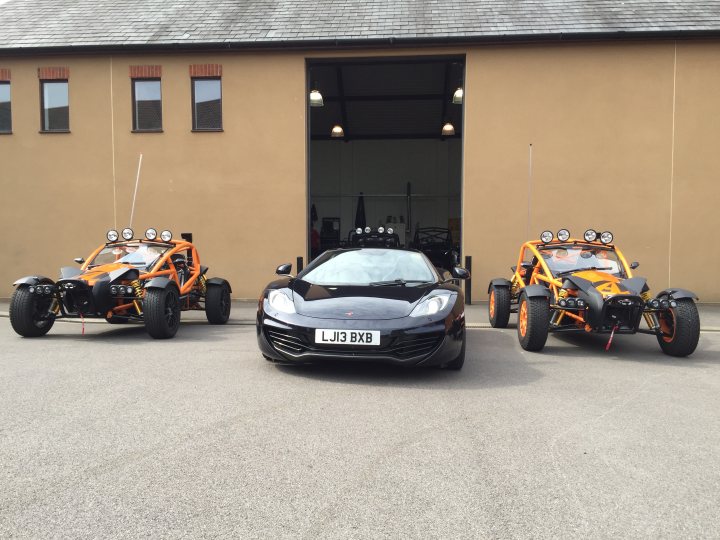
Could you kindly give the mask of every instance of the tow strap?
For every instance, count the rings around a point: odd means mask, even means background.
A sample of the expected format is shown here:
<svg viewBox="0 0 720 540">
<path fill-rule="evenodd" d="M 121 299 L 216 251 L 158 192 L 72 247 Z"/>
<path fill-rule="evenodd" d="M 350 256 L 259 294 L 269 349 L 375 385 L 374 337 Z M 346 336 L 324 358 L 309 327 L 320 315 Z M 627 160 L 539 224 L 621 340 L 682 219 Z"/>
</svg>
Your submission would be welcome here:
<svg viewBox="0 0 720 540">
<path fill-rule="evenodd" d="M 618 329 L 618 325 L 616 324 L 613 328 L 611 332 L 610 336 L 605 348 L 605 351 L 609 351 L 610 347 L 612 343 L 615 331 Z"/>
</svg>

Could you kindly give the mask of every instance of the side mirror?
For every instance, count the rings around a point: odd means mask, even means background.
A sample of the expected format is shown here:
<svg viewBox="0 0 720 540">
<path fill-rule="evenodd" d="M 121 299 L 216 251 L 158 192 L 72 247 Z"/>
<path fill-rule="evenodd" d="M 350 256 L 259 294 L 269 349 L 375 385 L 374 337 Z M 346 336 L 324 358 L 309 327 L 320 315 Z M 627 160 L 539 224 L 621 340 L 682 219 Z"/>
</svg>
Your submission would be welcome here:
<svg viewBox="0 0 720 540">
<path fill-rule="evenodd" d="M 454 278 L 461 279 L 465 280 L 470 278 L 470 274 L 465 268 L 458 266 L 454 266 L 451 272 L 451 273 Z"/>
<path fill-rule="evenodd" d="M 291 263 L 287 263 L 281 265 L 277 267 L 276 272 L 276 274 L 283 276 L 290 275 L 292 269 L 292 265 Z"/>
<path fill-rule="evenodd" d="M 81 264 L 85 262 L 85 259 L 82 257 L 77 257 L 73 259 L 77 264 Z"/>
<path fill-rule="evenodd" d="M 640 263 L 638 262 L 632 262 L 630 265 L 630 269 L 634 269 L 633 270 L 639 267 Z"/>
</svg>

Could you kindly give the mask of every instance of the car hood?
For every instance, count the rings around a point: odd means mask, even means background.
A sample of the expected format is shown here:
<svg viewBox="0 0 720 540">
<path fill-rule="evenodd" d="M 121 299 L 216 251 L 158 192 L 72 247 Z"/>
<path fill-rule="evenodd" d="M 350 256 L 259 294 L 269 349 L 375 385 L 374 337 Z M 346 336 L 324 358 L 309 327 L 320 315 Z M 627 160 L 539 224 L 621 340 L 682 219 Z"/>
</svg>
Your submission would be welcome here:
<svg viewBox="0 0 720 540">
<path fill-rule="evenodd" d="M 326 319 L 383 320 L 407 317 L 417 304 L 437 286 L 328 286 L 314 285 L 297 279 L 292 285 L 293 299 L 297 313 L 305 316 Z"/>
<path fill-rule="evenodd" d="M 612 296 L 623 295 L 639 295 L 645 283 L 645 279 L 639 278 L 623 279 L 606 272 L 593 270 L 577 271 L 566 278 L 585 289 L 590 286 L 596 290 L 605 298 Z"/>
<path fill-rule="evenodd" d="M 137 268 L 132 265 L 120 263 L 110 263 L 108 264 L 100 265 L 92 268 L 73 276 L 62 276 L 85 281 L 92 287 L 97 281 L 113 280 L 130 270 L 134 270 L 137 271 Z"/>
</svg>

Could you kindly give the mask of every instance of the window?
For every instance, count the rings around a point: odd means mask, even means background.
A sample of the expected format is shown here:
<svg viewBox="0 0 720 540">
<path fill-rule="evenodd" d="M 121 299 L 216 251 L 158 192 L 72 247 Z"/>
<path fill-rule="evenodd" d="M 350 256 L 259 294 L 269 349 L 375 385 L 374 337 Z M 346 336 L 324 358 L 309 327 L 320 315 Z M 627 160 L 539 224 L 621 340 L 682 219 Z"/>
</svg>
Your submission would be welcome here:
<svg viewBox="0 0 720 540">
<path fill-rule="evenodd" d="M 145 79 L 147 80 L 132 79 L 133 99 L 133 131 L 162 131 L 162 114 L 161 83 L 159 79 Z"/>
<path fill-rule="evenodd" d="M 10 87 L 9 82 L 0 81 L 0 133 L 12 133 L 11 110 Z"/>
<path fill-rule="evenodd" d="M 222 130 L 222 107 L 221 80 L 218 78 L 192 78 L 192 129 L 195 131 L 217 131 Z"/>
<path fill-rule="evenodd" d="M 42 111 L 41 126 L 41 131 L 46 132 L 65 132 L 69 131 L 69 107 L 68 84 L 68 80 L 41 80 L 41 107 Z"/>
</svg>

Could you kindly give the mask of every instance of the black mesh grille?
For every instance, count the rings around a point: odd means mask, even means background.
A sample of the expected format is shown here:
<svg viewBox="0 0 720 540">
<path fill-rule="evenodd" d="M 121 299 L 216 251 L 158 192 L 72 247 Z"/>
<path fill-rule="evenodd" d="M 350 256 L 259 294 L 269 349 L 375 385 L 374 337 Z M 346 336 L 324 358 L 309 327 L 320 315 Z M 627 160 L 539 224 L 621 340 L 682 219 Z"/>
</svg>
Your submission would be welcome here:
<svg viewBox="0 0 720 540">
<path fill-rule="evenodd" d="M 414 335 L 403 335 L 396 337 L 383 337 L 380 347 L 355 348 L 341 347 L 330 344 L 315 344 L 307 335 L 303 335 L 282 329 L 266 327 L 265 334 L 270 344 L 279 351 L 295 355 L 306 353 L 315 353 L 345 355 L 352 351 L 353 356 L 389 356 L 400 359 L 404 359 L 426 355 L 434 351 L 440 344 L 444 336 L 444 332 L 426 333 Z"/>
</svg>

